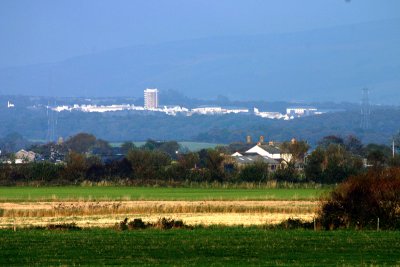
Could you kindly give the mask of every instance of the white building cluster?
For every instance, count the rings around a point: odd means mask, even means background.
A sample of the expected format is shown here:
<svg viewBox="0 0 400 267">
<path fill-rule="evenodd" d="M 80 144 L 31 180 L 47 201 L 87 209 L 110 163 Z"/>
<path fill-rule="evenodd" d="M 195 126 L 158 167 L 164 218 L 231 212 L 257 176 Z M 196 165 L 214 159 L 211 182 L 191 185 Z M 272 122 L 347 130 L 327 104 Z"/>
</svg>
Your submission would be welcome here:
<svg viewBox="0 0 400 267">
<path fill-rule="evenodd" d="M 93 105 L 81 105 L 75 104 L 72 106 L 66 106 L 68 105 L 59 106 L 52 108 L 51 109 L 58 112 L 65 111 L 71 111 L 92 112 L 101 112 L 99 113 L 108 112 L 118 111 L 129 110 L 146 110 L 143 108 L 145 107 L 126 104 L 118 105 L 99 105 L 101 106 Z"/>
<path fill-rule="evenodd" d="M 178 105 L 174 106 L 167 106 L 159 107 L 158 92 L 159 92 L 157 88 L 151 89 L 147 88 L 144 92 L 144 106 L 136 106 L 132 104 L 110 105 L 81 105 L 75 104 L 71 106 L 66 105 L 49 108 L 57 112 L 68 111 L 95 112 L 101 112 L 130 111 L 135 111 L 160 112 L 168 115 L 175 116 L 179 114 L 190 116 L 197 114 L 202 115 L 244 114 L 250 114 L 249 109 L 241 108 L 226 108 L 215 106 L 205 106 L 189 109 Z M 253 113 L 256 116 L 268 119 L 279 119 L 288 120 L 304 116 L 322 114 L 314 108 L 306 108 L 299 107 L 295 108 L 287 108 L 286 115 L 278 112 L 271 112 L 267 111 L 261 112 L 258 108 L 254 108 Z"/>
<path fill-rule="evenodd" d="M 318 115 L 322 114 L 322 112 L 319 112 L 316 108 L 310 107 L 291 107 L 286 109 L 286 114 L 291 117 L 289 118 L 301 117 L 305 116 Z"/>
<path fill-rule="evenodd" d="M 278 112 L 260 112 L 258 108 L 254 108 L 254 113 L 255 115 L 263 118 L 272 119 L 281 119 L 288 120 L 290 119 L 289 116 L 283 114 Z"/>
<path fill-rule="evenodd" d="M 209 115 L 224 114 L 228 114 L 235 113 L 233 114 L 243 113 L 247 113 L 250 111 L 247 109 L 230 109 L 219 107 L 201 107 L 197 108 L 191 109 L 190 115 L 195 114 Z"/>
</svg>

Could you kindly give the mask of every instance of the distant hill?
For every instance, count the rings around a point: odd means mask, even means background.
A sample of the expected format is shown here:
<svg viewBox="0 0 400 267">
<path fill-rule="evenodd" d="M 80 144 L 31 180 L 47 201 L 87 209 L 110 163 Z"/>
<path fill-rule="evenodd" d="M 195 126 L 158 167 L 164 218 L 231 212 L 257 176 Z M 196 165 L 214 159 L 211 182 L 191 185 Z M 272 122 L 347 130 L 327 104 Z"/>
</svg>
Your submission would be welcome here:
<svg viewBox="0 0 400 267">
<path fill-rule="evenodd" d="M 221 37 L 182 41 L 153 45 L 127 47 L 84 56 L 71 58 L 62 62 L 0 69 L 0 94 L 11 94 L 57 96 L 141 96 L 145 87 L 157 87 L 161 90 L 173 89 L 182 92 L 189 97 L 204 98 L 214 98 L 218 95 L 224 95 L 232 99 L 279 101 L 360 101 L 362 87 L 372 88 L 371 95 L 375 103 L 400 104 L 399 92 L 400 88 L 400 20 L 375 22 L 287 34 Z"/>
<path fill-rule="evenodd" d="M 289 140 L 293 138 L 307 140 L 311 145 L 315 145 L 322 137 L 329 135 L 356 135 L 365 143 L 372 143 L 390 144 L 392 136 L 400 131 L 400 108 L 389 106 L 371 106 L 371 128 L 363 131 L 360 127 L 361 118 L 359 105 L 320 103 L 319 107 L 327 109 L 331 108 L 338 111 L 317 116 L 313 116 L 296 119 L 289 121 L 265 119 L 249 114 L 233 114 L 209 116 L 201 115 L 186 116 L 180 115 L 175 117 L 156 112 L 146 112 L 126 111 L 103 113 L 87 113 L 74 111 L 70 112 L 47 112 L 46 106 L 53 99 L 38 97 L 12 97 L 15 108 L 7 108 L 5 104 L 10 96 L 0 96 L 0 126 L 0 151 L 2 141 L 15 137 L 15 133 L 19 133 L 23 137 L 18 137 L 15 146 L 27 140 L 34 141 L 56 140 L 59 136 L 65 138 L 81 132 L 91 133 L 102 139 L 115 142 L 122 142 L 127 140 L 142 141 L 149 139 L 205 142 L 218 143 L 244 142 L 247 135 L 251 135 L 255 141 L 262 135 L 268 140 L 280 141 Z M 62 99 L 58 98 L 56 102 L 65 104 L 70 101 L 84 104 L 84 99 Z M 264 103 L 264 105 L 278 108 L 285 103 Z M 96 99 L 96 101 L 109 101 L 113 104 L 116 99 Z"/>
</svg>

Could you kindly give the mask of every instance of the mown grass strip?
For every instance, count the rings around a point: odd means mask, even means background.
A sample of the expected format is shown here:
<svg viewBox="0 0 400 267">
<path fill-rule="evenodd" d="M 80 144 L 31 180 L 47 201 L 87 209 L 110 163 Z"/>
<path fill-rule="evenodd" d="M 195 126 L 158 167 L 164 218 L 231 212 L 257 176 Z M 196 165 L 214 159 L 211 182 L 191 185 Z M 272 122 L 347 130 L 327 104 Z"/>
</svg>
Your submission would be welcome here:
<svg viewBox="0 0 400 267">
<path fill-rule="evenodd" d="M 80 200 L 85 201 L 89 200 L 93 201 L 110 200 L 189 200 L 187 201 L 196 200 L 316 200 L 327 190 L 323 189 L 312 189 L 304 188 L 282 189 L 278 188 L 268 189 L 239 189 L 231 188 L 227 189 L 215 188 L 181 188 L 133 187 L 115 187 L 117 186 L 103 187 L 66 186 L 64 187 L 0 187 L 0 201 L 4 202 L 11 201 L 44 201 L 67 200 L 75 201 Z"/>
<path fill-rule="evenodd" d="M 294 266 L 392 266 L 400 264 L 400 231 L 384 231 L 377 232 L 369 231 L 324 231 L 296 230 L 266 230 L 259 228 L 230 228 L 212 227 L 203 229 L 199 228 L 192 230 L 143 230 L 118 232 L 110 229 L 91 229 L 76 231 L 19 230 L 15 232 L 8 230 L 0 230 L 0 266 L 21 265 L 90 265 L 94 266 L 105 265 L 129 265 L 152 266 L 157 265 L 180 266 L 252 266 Z"/>
</svg>

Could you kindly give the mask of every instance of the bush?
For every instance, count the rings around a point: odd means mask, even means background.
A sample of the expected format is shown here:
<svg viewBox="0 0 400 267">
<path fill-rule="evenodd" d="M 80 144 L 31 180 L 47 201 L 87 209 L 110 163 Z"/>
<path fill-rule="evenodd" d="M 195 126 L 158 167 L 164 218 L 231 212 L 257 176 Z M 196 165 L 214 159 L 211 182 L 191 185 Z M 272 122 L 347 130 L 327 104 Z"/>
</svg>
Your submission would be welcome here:
<svg viewBox="0 0 400 267">
<path fill-rule="evenodd" d="M 334 229 L 342 227 L 371 228 L 376 228 L 378 219 L 379 218 L 380 229 L 394 229 L 399 228 L 400 224 L 400 168 L 391 168 L 385 170 L 373 169 L 366 173 L 354 176 L 339 185 L 330 195 L 328 200 L 323 203 L 319 216 L 319 220 L 326 229 Z"/>
<path fill-rule="evenodd" d="M 239 176 L 239 181 L 250 182 L 266 182 L 268 179 L 268 164 L 265 163 L 260 161 L 258 163 L 258 161 L 254 163 L 246 166 L 240 171 Z"/>
<path fill-rule="evenodd" d="M 121 231 L 128 230 L 128 218 L 126 218 L 122 221 L 119 221 L 121 222 L 115 224 L 114 228 L 117 230 Z"/>
<path fill-rule="evenodd" d="M 46 226 L 46 229 L 49 230 L 81 230 L 82 228 L 78 226 L 74 223 L 63 223 L 61 224 L 50 224 Z"/>
<path fill-rule="evenodd" d="M 128 228 L 129 230 L 136 229 L 144 229 L 148 227 L 150 225 L 145 223 L 141 220 L 143 219 L 138 218 L 128 223 Z"/>
<path fill-rule="evenodd" d="M 297 219 L 290 218 L 286 220 L 275 226 L 275 228 L 282 229 L 313 229 L 314 227 L 314 223 L 312 222 L 308 222 L 298 219 Z"/>
<path fill-rule="evenodd" d="M 117 231 L 134 230 L 151 228 L 155 228 L 165 230 L 176 228 L 182 228 L 189 229 L 190 227 L 184 224 L 182 220 L 176 220 L 169 218 L 164 218 L 164 217 L 159 219 L 156 223 L 149 223 L 151 222 L 145 223 L 141 218 L 137 218 L 132 221 L 128 222 L 128 218 L 126 218 L 118 223 L 115 224 L 114 229 L 119 230 Z"/>
<path fill-rule="evenodd" d="M 273 175 L 273 179 L 277 180 L 279 182 L 290 182 L 294 183 L 301 182 L 301 177 L 295 167 L 293 163 L 289 163 L 285 168 L 278 168 Z"/>
<path fill-rule="evenodd" d="M 168 218 L 164 218 L 164 217 L 160 219 L 159 219 L 157 223 L 156 222 L 155 227 L 161 229 L 165 230 L 175 228 L 184 228 L 185 226 L 185 225 L 182 220 L 176 220 Z"/>
</svg>

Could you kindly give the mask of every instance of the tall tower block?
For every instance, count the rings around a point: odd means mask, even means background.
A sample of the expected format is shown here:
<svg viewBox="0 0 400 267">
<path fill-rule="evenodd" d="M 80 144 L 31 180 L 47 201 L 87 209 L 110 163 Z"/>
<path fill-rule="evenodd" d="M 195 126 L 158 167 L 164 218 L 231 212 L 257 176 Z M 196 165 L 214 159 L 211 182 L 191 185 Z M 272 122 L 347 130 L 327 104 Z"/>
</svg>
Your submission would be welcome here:
<svg viewBox="0 0 400 267">
<path fill-rule="evenodd" d="M 158 89 L 152 89 L 146 88 L 148 89 L 144 90 L 144 108 L 147 109 L 153 109 L 158 108 Z"/>
</svg>

